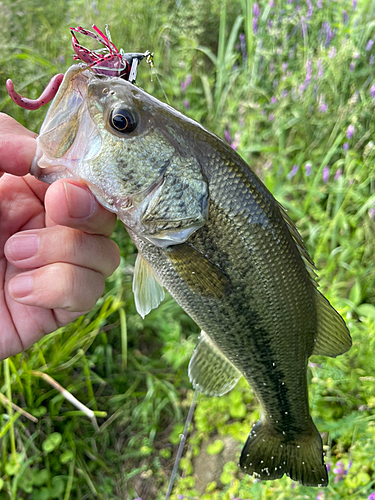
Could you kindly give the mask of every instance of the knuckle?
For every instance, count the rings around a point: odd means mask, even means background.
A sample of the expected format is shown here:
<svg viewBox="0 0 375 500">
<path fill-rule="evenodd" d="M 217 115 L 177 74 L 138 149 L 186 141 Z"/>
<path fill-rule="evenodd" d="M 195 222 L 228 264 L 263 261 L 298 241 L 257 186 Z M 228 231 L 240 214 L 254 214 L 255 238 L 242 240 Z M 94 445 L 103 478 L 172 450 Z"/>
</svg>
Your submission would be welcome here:
<svg viewBox="0 0 375 500">
<path fill-rule="evenodd" d="M 99 273 L 91 270 L 90 282 L 89 287 L 87 287 L 87 292 L 86 296 L 81 305 L 83 310 L 91 310 L 95 305 L 97 301 L 103 293 L 105 286 L 104 277 Z"/>
<path fill-rule="evenodd" d="M 106 263 L 106 268 L 105 277 L 110 276 L 115 270 L 119 266 L 121 257 L 120 255 L 120 251 L 117 245 L 113 240 L 106 238 L 106 247 L 107 249 L 105 253 Z"/>
<path fill-rule="evenodd" d="M 70 230 L 72 231 L 71 246 L 71 254 L 74 259 L 74 260 L 78 259 L 84 255 L 90 247 L 89 246 L 87 241 L 87 237 L 88 235 L 81 231 L 77 230 Z"/>
<path fill-rule="evenodd" d="M 72 284 L 73 285 L 69 310 L 72 311 L 89 310 L 93 308 L 97 300 L 102 294 L 104 290 L 104 279 L 101 273 L 89 269 L 81 268 L 77 268 L 77 272 Z"/>
</svg>

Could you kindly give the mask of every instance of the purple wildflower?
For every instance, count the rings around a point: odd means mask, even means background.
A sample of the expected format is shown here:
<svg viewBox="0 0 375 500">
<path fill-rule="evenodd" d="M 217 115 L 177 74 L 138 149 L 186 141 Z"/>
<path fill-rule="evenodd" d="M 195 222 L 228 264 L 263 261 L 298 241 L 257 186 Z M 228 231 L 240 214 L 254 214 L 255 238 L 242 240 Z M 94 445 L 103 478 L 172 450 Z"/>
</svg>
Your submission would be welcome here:
<svg viewBox="0 0 375 500">
<path fill-rule="evenodd" d="M 329 51 L 328 53 L 328 57 L 330 58 L 334 58 L 337 54 L 337 50 L 335 46 L 332 46 Z"/>
<path fill-rule="evenodd" d="M 268 117 L 269 121 L 272 122 L 274 121 L 275 115 L 272 113 L 270 113 Z"/>
<path fill-rule="evenodd" d="M 369 208 L 368 213 L 370 220 L 374 220 L 375 214 L 375 207 L 370 207 L 370 210 Z M 375 500 L 375 492 L 368 497 L 369 500 L 370 498 L 371 495 L 371 500 Z"/>
<path fill-rule="evenodd" d="M 349 145 L 346 141 L 343 145 L 343 147 L 344 151 L 348 151 L 349 149 Z"/>
<path fill-rule="evenodd" d="M 288 0 L 288 4 L 294 3 L 293 2 L 293 0 Z"/>
<path fill-rule="evenodd" d="M 375 98 L 375 85 L 372 85 L 371 89 L 370 90 L 370 94 L 372 98 Z"/>
<path fill-rule="evenodd" d="M 276 5 L 275 4 L 274 0 L 269 0 L 269 7 L 272 8 Z"/>
<path fill-rule="evenodd" d="M 366 47 L 366 51 L 370 51 L 371 50 L 374 43 L 375 42 L 371 39 L 370 39 L 367 44 Z"/>
<path fill-rule="evenodd" d="M 353 125 L 352 124 L 348 126 L 347 130 L 347 134 L 346 134 L 348 139 L 351 139 L 353 136 L 355 129 Z"/>
<path fill-rule="evenodd" d="M 314 500 L 323 500 L 325 499 L 325 495 L 323 491 L 320 491 L 316 497 L 316 499 Z"/>
<path fill-rule="evenodd" d="M 350 64 L 349 68 L 351 72 L 353 72 L 355 68 L 355 63 L 352 61 Z"/>
<path fill-rule="evenodd" d="M 284 99 L 285 98 L 288 96 L 288 92 L 287 90 L 283 90 L 281 93 L 281 95 Z"/>
<path fill-rule="evenodd" d="M 231 146 L 236 152 L 240 142 L 241 132 L 239 131 L 237 131 L 234 138 L 233 143 L 232 141 Z"/>
<path fill-rule="evenodd" d="M 329 167 L 328 165 L 323 168 L 322 178 L 323 176 L 323 182 L 326 183 L 328 182 L 329 178 Z"/>
<path fill-rule="evenodd" d="M 227 125 L 224 132 L 224 137 L 227 143 L 231 144 L 233 139 L 232 138 L 229 130 L 229 126 Z"/>
<path fill-rule="evenodd" d="M 296 164 L 294 165 L 293 165 L 292 169 L 287 175 L 287 179 L 289 179 L 289 180 L 293 178 L 297 173 L 299 168 L 297 164 Z"/>
<path fill-rule="evenodd" d="M 270 101 L 271 101 L 272 104 L 276 104 L 277 102 L 277 98 L 274 96 L 272 96 Z"/>
<path fill-rule="evenodd" d="M 322 0 L 317 0 L 317 5 L 318 9 L 322 9 Z"/>
<path fill-rule="evenodd" d="M 259 17 L 261 12 L 259 7 L 258 3 L 254 2 L 253 5 L 253 16 L 258 18 Z"/>
<path fill-rule="evenodd" d="M 305 164 L 305 174 L 308 178 L 311 175 L 312 171 L 312 164 L 308 162 L 308 163 Z"/>
<path fill-rule="evenodd" d="M 357 5 L 357 0 L 353 0 L 352 5 L 353 5 L 353 9 L 355 12 Z"/>
<path fill-rule="evenodd" d="M 328 110 L 328 106 L 323 100 L 319 106 L 319 108 L 318 108 L 320 112 L 324 113 Z"/>
<path fill-rule="evenodd" d="M 254 34 L 257 34 L 258 30 L 258 19 L 257 17 L 253 17 L 252 23 L 253 31 Z"/>
<path fill-rule="evenodd" d="M 288 67 L 288 63 L 284 62 L 281 67 L 283 72 L 284 72 L 286 71 Z"/>
<path fill-rule="evenodd" d="M 183 93 L 185 93 L 188 86 L 190 86 L 191 82 L 192 82 L 192 78 L 190 74 L 188 74 L 185 80 L 181 82 L 181 89 Z"/>
<path fill-rule="evenodd" d="M 342 12 L 344 24 L 346 25 L 350 22 L 349 21 L 348 15 L 346 10 L 344 9 Z"/>
<path fill-rule="evenodd" d="M 185 110 L 191 109 L 190 108 L 190 103 L 188 99 L 185 99 L 183 102 L 183 104 L 185 108 Z"/>
<path fill-rule="evenodd" d="M 338 168 L 336 171 L 334 178 L 335 181 L 338 181 L 339 177 L 340 178 L 342 174 L 342 168 Z"/>
<path fill-rule="evenodd" d="M 242 56 L 243 61 L 245 62 L 247 60 L 247 56 L 246 43 L 245 36 L 242 32 L 239 36 L 240 41 L 240 45 Z"/>
<path fill-rule="evenodd" d="M 346 469 L 343 462 L 342 461 L 338 461 L 336 464 L 336 465 L 333 470 L 333 473 L 336 475 L 335 480 L 335 484 L 344 479 L 345 476 L 347 475 L 352 463 L 350 461 L 348 468 Z"/>
<path fill-rule="evenodd" d="M 330 43 L 334 36 L 334 33 L 329 22 L 325 21 L 322 25 L 322 32 L 325 36 L 325 47 L 328 47 Z"/>
<path fill-rule="evenodd" d="M 305 67 L 306 69 L 306 73 L 305 82 L 304 82 L 306 86 L 310 83 L 312 75 L 311 60 L 309 59 L 307 59 Z"/>
<path fill-rule="evenodd" d="M 311 1 L 312 0 L 306 0 L 306 1 L 308 8 L 307 16 L 307 20 L 310 20 L 312 16 L 313 12 L 313 5 Z"/>
<path fill-rule="evenodd" d="M 317 63 L 318 71 L 318 78 L 322 78 L 323 76 L 323 65 L 322 60 L 320 57 Z"/>
</svg>

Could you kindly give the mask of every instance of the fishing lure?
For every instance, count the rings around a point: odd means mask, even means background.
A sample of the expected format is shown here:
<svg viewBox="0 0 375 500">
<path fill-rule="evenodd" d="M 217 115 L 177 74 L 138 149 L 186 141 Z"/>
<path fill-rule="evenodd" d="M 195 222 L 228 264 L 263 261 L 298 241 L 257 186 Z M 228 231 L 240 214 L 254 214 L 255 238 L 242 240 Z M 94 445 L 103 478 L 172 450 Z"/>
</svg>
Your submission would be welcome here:
<svg viewBox="0 0 375 500">
<path fill-rule="evenodd" d="M 106 24 L 106 35 L 100 31 L 98 27 L 93 25 L 94 32 L 85 29 L 79 26 L 76 28 L 71 28 L 72 40 L 72 44 L 74 52 L 73 59 L 86 63 L 91 70 L 96 73 L 108 76 L 121 78 L 135 84 L 137 72 L 137 68 L 140 61 L 145 58 L 148 64 L 153 68 L 153 54 L 148 50 L 144 53 L 125 53 L 122 48 L 119 51 L 111 39 L 109 30 Z M 64 74 L 56 74 L 50 81 L 38 99 L 34 100 L 22 96 L 15 91 L 13 83 L 11 79 L 7 79 L 6 86 L 8 93 L 14 102 L 25 109 L 31 110 L 35 110 L 48 103 L 54 98 L 63 80 Z M 92 51 L 79 44 L 75 32 L 93 38 L 105 47 L 96 51 Z"/>
</svg>

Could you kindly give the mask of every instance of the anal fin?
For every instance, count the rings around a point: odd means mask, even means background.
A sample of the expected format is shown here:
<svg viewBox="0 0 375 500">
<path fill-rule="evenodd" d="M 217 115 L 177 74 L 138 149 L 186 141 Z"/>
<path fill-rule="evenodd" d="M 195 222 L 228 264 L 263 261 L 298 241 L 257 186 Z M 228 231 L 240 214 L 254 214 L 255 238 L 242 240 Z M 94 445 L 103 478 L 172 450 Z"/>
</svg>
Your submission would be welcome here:
<svg viewBox="0 0 375 500">
<path fill-rule="evenodd" d="M 317 329 L 318 333 L 312 354 L 334 357 L 344 353 L 350 349 L 352 343 L 349 331 L 344 321 L 338 312 L 334 309 L 326 298 L 317 290 L 316 301 L 317 299 Z"/>
<path fill-rule="evenodd" d="M 133 290 L 137 312 L 144 318 L 152 309 L 157 307 L 164 298 L 164 290 L 162 286 L 158 281 L 151 267 L 142 256 L 140 253 L 138 253 L 134 269 L 133 286 Z"/>
<path fill-rule="evenodd" d="M 238 369 L 226 358 L 205 333 L 202 331 L 199 340 L 189 364 L 188 374 L 194 388 L 207 395 L 212 396 L 220 396 L 230 391 L 236 384 L 242 375 Z"/>
</svg>

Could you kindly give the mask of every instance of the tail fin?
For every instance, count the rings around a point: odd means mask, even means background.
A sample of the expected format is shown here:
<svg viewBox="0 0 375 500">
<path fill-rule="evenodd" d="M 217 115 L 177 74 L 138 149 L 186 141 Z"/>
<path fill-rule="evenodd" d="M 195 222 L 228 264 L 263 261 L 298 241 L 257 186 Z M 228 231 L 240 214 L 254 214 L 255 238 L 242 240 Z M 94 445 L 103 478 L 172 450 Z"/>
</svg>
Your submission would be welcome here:
<svg viewBox="0 0 375 500">
<path fill-rule="evenodd" d="M 302 436 L 293 440 L 288 439 L 286 435 L 278 433 L 268 424 L 258 421 L 251 431 L 240 456 L 240 466 L 243 472 L 262 480 L 272 480 L 281 478 L 285 474 L 306 486 L 322 487 L 328 485 L 328 475 L 323 459 L 322 439 L 312 421 L 311 434 Z"/>
</svg>

